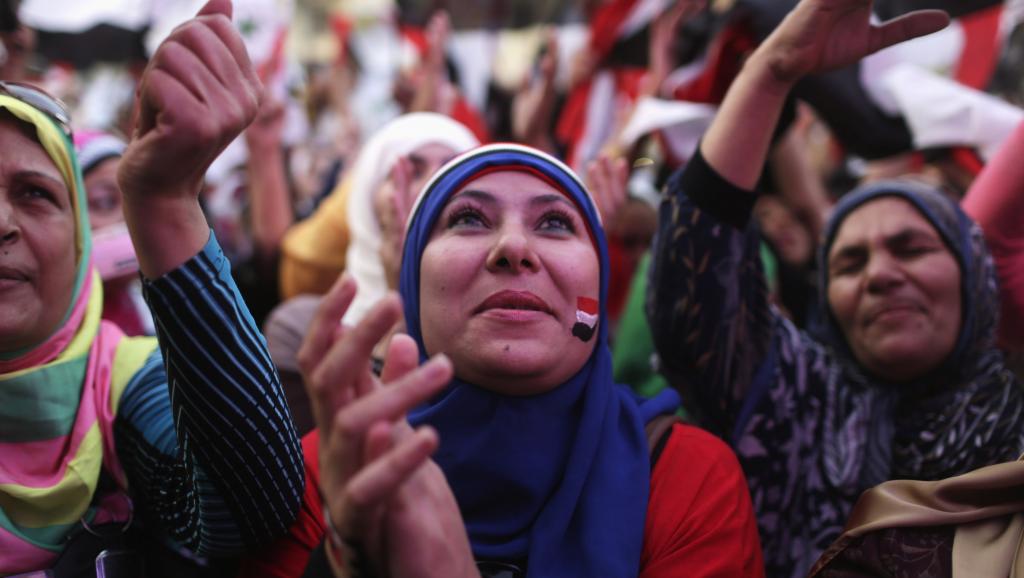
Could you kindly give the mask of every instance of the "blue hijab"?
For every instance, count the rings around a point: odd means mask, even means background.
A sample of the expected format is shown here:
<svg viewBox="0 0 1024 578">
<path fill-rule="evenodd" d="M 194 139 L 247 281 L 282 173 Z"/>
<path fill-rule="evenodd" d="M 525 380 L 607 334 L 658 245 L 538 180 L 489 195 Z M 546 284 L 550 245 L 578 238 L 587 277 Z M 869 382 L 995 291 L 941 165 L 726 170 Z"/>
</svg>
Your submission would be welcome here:
<svg viewBox="0 0 1024 578">
<path fill-rule="evenodd" d="M 478 148 L 452 160 L 427 184 L 410 218 L 403 257 L 400 284 L 408 333 L 419 345 L 421 358 L 427 358 L 420 327 L 420 260 L 436 222 L 451 195 L 482 173 L 497 170 L 517 170 L 542 175 L 574 202 L 587 223 L 600 261 L 599 326 L 595 350 L 575 376 L 547 393 L 522 397 L 502 395 L 455 378 L 439 397 L 408 415 L 413 425 L 430 424 L 438 430 L 442 444 L 434 459 L 442 468 L 458 502 L 477 560 L 528 561 L 527 577 L 636 577 L 639 571 L 650 479 L 650 459 L 644 429 L 646 420 L 675 408 L 679 400 L 673 394 L 641 404 L 626 387 L 614 383 L 605 321 L 609 263 L 605 238 L 594 202 L 576 176 L 563 163 L 539 151 L 518 145 L 500 144 Z"/>
</svg>

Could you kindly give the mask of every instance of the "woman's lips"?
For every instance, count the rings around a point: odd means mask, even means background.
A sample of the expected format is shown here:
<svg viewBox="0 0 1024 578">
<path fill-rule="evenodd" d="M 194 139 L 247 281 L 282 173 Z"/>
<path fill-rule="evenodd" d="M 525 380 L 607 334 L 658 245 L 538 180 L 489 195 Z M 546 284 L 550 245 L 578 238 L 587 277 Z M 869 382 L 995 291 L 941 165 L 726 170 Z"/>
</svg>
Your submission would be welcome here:
<svg viewBox="0 0 1024 578">
<path fill-rule="evenodd" d="M 551 309 L 543 299 L 528 291 L 503 290 L 493 294 L 487 298 L 474 310 L 474 314 L 488 313 L 495 314 L 514 319 L 526 319 L 534 317 L 538 314 L 554 315 Z"/>
<path fill-rule="evenodd" d="M 872 308 L 866 317 L 867 324 L 871 324 L 877 321 L 908 314 L 920 313 L 922 309 L 916 302 L 908 301 L 897 301 L 899 302 L 888 303 Z"/>
<path fill-rule="evenodd" d="M 29 281 L 29 276 L 20 270 L 10 267 L 0 266 L 0 290 L 8 289 L 20 286 Z"/>
</svg>

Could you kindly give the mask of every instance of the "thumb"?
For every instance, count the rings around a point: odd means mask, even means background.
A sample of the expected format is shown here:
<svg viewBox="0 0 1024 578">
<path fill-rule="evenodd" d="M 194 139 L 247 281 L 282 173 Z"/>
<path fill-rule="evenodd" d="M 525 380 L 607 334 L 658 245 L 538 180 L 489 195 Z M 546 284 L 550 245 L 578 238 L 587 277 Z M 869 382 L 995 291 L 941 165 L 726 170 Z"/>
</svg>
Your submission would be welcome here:
<svg viewBox="0 0 1024 578">
<path fill-rule="evenodd" d="M 231 0 L 209 0 L 197 14 L 197 16 L 217 15 L 220 14 L 224 15 L 229 19 L 231 19 L 233 14 L 233 6 Z"/>
</svg>

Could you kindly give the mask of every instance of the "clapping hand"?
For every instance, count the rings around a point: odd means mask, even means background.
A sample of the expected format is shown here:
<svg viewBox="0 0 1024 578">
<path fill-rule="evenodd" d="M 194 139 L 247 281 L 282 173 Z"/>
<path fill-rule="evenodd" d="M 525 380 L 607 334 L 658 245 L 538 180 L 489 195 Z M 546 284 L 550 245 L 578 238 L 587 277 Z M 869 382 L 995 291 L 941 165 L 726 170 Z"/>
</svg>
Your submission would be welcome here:
<svg viewBox="0 0 1024 578">
<path fill-rule="evenodd" d="M 343 327 L 338 324 L 355 295 L 355 282 L 345 276 L 325 296 L 298 357 L 306 381 L 320 435 L 320 485 L 325 498 L 330 524 L 345 538 L 361 545 L 373 569 L 382 576 L 410 578 L 474 576 L 475 566 L 458 507 L 441 470 L 428 458 L 439 445 L 437 433 L 429 427 L 413 429 L 405 419 L 406 412 L 440 392 L 452 378 L 452 365 L 442 354 L 419 366 L 417 345 L 406 335 L 396 335 L 388 345 L 384 368 L 379 380 L 370 370 L 370 355 L 379 340 L 385 337 L 401 316 L 400 302 L 393 294 L 383 300 L 355 327 Z"/>
</svg>

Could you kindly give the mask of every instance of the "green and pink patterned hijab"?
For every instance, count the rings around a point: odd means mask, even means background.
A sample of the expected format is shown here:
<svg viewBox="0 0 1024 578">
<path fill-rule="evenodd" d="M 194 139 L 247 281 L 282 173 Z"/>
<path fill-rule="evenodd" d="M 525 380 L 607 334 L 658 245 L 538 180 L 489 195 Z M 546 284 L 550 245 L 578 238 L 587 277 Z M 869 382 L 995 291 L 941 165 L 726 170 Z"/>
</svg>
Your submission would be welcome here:
<svg viewBox="0 0 1024 578">
<path fill-rule="evenodd" d="M 15 98 L 0 95 L 0 108 L 33 129 L 37 140 L 57 167 L 70 194 L 76 225 L 76 273 L 73 297 L 61 325 L 45 341 L 20 351 L 0 352 L 0 553 L 0 575 L 50 568 L 61 551 L 70 532 L 84 523 L 99 523 L 128 519 L 131 502 L 116 494 L 96 496 L 100 474 L 104 469 L 123 491 L 127 490 L 125 477 L 113 447 L 113 427 L 120 396 L 131 377 L 157 346 L 154 339 L 126 339 L 118 328 L 101 320 L 102 289 L 91 260 L 91 239 L 84 186 L 70 140 L 46 114 Z"/>
</svg>

